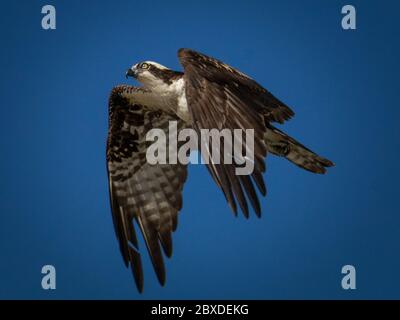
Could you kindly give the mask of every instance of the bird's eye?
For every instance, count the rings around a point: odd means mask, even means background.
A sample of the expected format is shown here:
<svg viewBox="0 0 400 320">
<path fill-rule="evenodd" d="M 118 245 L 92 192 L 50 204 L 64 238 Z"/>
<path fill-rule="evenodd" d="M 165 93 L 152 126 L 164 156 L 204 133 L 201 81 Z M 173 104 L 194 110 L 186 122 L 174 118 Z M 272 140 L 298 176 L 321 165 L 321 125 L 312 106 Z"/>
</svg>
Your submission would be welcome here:
<svg viewBox="0 0 400 320">
<path fill-rule="evenodd" d="M 147 63 L 142 63 L 140 67 L 142 69 L 148 69 L 149 68 L 149 64 Z"/>
</svg>

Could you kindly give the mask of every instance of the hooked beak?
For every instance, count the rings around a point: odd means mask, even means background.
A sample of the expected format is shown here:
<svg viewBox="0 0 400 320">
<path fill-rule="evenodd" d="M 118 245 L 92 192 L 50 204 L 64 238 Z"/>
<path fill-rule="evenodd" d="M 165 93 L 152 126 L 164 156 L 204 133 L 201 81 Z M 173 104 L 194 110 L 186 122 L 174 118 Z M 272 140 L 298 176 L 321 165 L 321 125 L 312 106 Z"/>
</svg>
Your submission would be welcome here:
<svg viewBox="0 0 400 320">
<path fill-rule="evenodd" d="M 137 76 L 137 72 L 135 67 L 135 69 L 129 68 L 126 73 L 126 78 L 131 77 L 136 78 Z"/>
</svg>

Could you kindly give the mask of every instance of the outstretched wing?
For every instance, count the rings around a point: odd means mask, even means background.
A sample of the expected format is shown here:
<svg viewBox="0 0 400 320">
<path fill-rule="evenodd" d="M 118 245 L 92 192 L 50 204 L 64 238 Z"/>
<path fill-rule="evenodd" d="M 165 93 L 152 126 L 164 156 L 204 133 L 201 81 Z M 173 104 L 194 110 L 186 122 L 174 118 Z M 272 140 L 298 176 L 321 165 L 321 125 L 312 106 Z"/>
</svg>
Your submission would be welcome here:
<svg viewBox="0 0 400 320">
<path fill-rule="evenodd" d="M 219 86 L 229 90 L 235 97 L 246 104 L 246 108 L 255 110 L 263 114 L 268 121 L 282 123 L 294 116 L 294 112 L 285 104 L 274 96 L 268 91 L 251 78 L 238 70 L 226 64 L 219 60 L 189 49 L 180 49 L 178 52 L 178 57 L 185 70 L 186 79 L 191 85 L 200 84 L 202 79 L 207 81 L 211 84 L 213 84 L 215 89 L 220 89 Z M 199 92 L 200 96 L 206 92 Z M 196 87 L 197 90 L 202 88 Z"/>
<path fill-rule="evenodd" d="M 237 211 L 236 202 L 238 202 L 245 216 L 248 217 L 248 207 L 245 192 L 257 215 L 261 214 L 259 201 L 253 184 L 253 180 L 262 194 L 267 194 L 262 174 L 265 170 L 264 159 L 268 151 L 263 137 L 266 131 L 263 119 L 267 118 L 281 123 L 294 115 L 292 110 L 246 75 L 216 59 L 207 56 L 189 49 L 180 49 L 177 56 L 184 68 L 184 73 L 186 96 L 193 127 L 199 134 L 201 129 L 254 129 L 254 172 L 250 175 L 236 175 L 235 170 L 238 166 L 233 158 L 233 164 L 218 164 L 211 162 L 208 166 L 210 172 L 216 183 L 222 190 L 235 215 Z M 243 151 L 246 144 L 241 142 Z M 207 158 L 210 154 L 202 154 Z M 223 150 L 223 142 L 220 149 Z"/>
<path fill-rule="evenodd" d="M 153 128 L 163 129 L 166 133 L 170 120 L 178 121 L 178 130 L 185 125 L 175 116 L 164 113 L 149 110 L 146 106 L 135 103 L 135 94 L 141 95 L 140 101 L 151 101 L 142 98 L 148 93 L 145 89 L 128 86 L 118 86 L 113 89 L 109 101 L 109 131 L 107 145 L 107 158 L 110 198 L 114 225 L 121 252 L 126 265 L 130 265 L 139 291 L 143 291 L 143 272 L 134 223 L 135 220 L 143 235 L 152 263 L 160 284 L 165 284 L 165 269 L 160 244 L 168 258 L 172 255 L 172 233 L 177 227 L 177 215 L 182 205 L 182 190 L 187 174 L 186 166 L 181 164 L 159 164 L 151 165 L 146 160 L 146 150 L 150 143 L 146 141 L 146 133 Z"/>
</svg>

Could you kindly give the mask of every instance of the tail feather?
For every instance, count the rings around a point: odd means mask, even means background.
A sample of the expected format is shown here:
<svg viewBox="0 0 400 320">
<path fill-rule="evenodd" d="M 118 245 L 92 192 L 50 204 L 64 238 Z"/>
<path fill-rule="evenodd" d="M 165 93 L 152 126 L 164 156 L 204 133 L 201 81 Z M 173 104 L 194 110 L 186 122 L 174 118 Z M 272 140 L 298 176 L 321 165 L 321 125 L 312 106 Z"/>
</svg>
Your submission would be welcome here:
<svg viewBox="0 0 400 320">
<path fill-rule="evenodd" d="M 293 163 L 304 169 L 314 173 L 324 174 L 326 171 L 326 167 L 330 167 L 335 166 L 333 162 L 316 154 L 306 147 L 280 130 L 267 123 L 267 132 L 265 137 L 267 145 L 268 151 L 273 154 L 284 157 Z"/>
</svg>

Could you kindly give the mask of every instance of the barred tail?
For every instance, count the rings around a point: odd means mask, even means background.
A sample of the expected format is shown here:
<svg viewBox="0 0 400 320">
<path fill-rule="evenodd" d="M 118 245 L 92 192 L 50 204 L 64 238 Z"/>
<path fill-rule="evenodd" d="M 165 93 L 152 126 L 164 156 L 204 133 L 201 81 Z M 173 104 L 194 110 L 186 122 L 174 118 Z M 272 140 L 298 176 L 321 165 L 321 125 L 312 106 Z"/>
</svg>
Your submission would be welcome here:
<svg viewBox="0 0 400 320">
<path fill-rule="evenodd" d="M 326 167 L 334 166 L 334 163 L 329 160 L 319 156 L 280 130 L 267 123 L 267 132 L 265 137 L 267 145 L 268 151 L 273 154 L 284 157 L 293 163 L 302 168 L 311 172 L 322 174 L 326 172 Z"/>
</svg>

